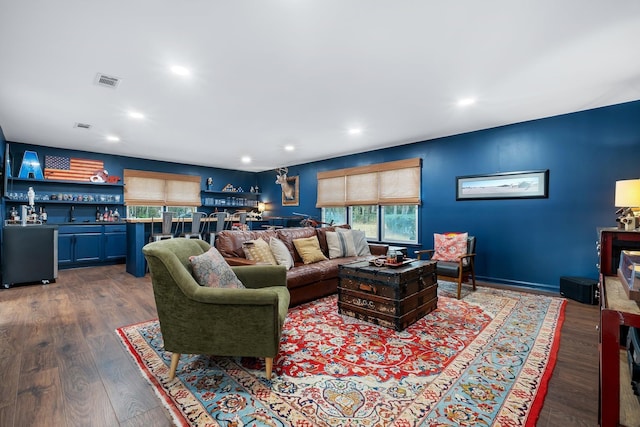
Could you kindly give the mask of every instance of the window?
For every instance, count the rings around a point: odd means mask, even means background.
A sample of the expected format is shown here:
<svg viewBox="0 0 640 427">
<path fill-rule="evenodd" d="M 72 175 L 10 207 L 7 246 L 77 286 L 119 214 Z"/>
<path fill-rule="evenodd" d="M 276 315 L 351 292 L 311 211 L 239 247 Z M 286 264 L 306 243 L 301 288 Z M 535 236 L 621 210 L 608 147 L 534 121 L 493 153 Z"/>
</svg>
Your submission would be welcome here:
<svg viewBox="0 0 640 427">
<path fill-rule="evenodd" d="M 388 242 L 407 243 L 418 243 L 417 233 L 418 213 L 417 205 L 389 205 L 387 206 L 382 206 L 382 241 Z"/>
<path fill-rule="evenodd" d="M 194 207 L 188 206 L 167 206 L 166 211 L 175 213 L 174 214 L 174 218 L 190 218 L 192 217 L 192 213 L 196 210 Z"/>
<path fill-rule="evenodd" d="M 124 201 L 126 205 L 147 206 L 201 206 L 200 190 L 201 186 L 199 176 L 184 175 L 124 169 Z"/>
<path fill-rule="evenodd" d="M 379 240 L 378 225 L 378 206 L 374 205 L 364 205 L 360 206 L 351 206 L 349 210 L 350 212 L 350 219 L 349 223 L 351 228 L 364 231 L 367 239 L 377 241 Z"/>
<path fill-rule="evenodd" d="M 161 218 L 162 214 L 163 208 L 162 206 L 143 206 L 127 205 L 127 218 L 131 219 L 138 218 L 136 219 L 155 218 Z"/>
<path fill-rule="evenodd" d="M 335 225 L 346 224 L 347 222 L 347 207 L 326 207 L 321 209 L 321 221 L 327 223 L 331 223 Z"/>
<path fill-rule="evenodd" d="M 352 228 L 363 230 L 368 240 L 410 244 L 418 242 L 418 208 L 421 202 L 421 158 L 408 159 L 336 170 L 317 172 L 318 186 L 316 207 L 321 208 L 323 221 L 328 223 L 332 217 L 343 219 L 339 215 L 345 213 Z"/>
</svg>

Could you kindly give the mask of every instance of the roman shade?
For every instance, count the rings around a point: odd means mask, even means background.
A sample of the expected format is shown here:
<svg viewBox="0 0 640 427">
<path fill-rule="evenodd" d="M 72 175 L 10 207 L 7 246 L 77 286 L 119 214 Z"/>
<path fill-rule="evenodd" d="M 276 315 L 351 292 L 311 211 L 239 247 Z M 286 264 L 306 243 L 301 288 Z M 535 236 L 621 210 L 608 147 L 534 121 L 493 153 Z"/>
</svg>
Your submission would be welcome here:
<svg viewBox="0 0 640 427">
<path fill-rule="evenodd" d="M 318 186 L 316 207 L 329 207 L 363 205 L 386 205 L 409 204 L 420 204 L 421 158 L 412 158 L 403 160 L 329 171 L 325 171 L 317 173 Z"/>
<path fill-rule="evenodd" d="M 201 177 L 197 176 L 124 169 L 124 201 L 125 205 L 162 206 L 201 206 L 201 201 L 200 193 L 201 185 Z"/>
</svg>

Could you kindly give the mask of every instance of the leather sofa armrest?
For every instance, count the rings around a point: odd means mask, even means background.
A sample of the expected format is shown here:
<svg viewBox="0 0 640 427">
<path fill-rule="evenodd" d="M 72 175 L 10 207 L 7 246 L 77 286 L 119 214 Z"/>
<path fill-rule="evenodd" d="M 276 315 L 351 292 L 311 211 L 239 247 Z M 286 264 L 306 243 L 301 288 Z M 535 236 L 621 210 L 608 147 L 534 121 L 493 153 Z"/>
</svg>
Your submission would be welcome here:
<svg viewBox="0 0 640 427">
<path fill-rule="evenodd" d="M 369 247 L 369 248 L 372 255 L 386 255 L 389 247 L 389 245 L 385 244 L 368 243 Z"/>
<path fill-rule="evenodd" d="M 225 261 L 231 266 L 241 266 L 256 265 L 256 261 L 254 260 L 249 260 L 245 258 L 235 257 L 224 257 Z"/>
</svg>

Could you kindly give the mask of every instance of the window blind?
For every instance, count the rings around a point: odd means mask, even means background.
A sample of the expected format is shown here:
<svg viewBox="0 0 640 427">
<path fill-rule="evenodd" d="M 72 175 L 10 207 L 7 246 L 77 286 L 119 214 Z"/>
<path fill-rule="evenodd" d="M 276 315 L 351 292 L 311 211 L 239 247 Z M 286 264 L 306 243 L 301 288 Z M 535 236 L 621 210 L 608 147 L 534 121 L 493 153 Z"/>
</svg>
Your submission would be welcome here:
<svg viewBox="0 0 640 427">
<path fill-rule="evenodd" d="M 362 205 L 420 204 L 421 158 L 412 158 L 403 160 L 322 172 L 317 173 L 318 186 L 316 207 L 328 207 Z"/>
<path fill-rule="evenodd" d="M 174 174 L 124 169 L 124 201 L 125 205 L 170 206 L 201 206 L 201 201 L 200 193 L 201 185 L 201 177 L 197 176 Z"/>
</svg>

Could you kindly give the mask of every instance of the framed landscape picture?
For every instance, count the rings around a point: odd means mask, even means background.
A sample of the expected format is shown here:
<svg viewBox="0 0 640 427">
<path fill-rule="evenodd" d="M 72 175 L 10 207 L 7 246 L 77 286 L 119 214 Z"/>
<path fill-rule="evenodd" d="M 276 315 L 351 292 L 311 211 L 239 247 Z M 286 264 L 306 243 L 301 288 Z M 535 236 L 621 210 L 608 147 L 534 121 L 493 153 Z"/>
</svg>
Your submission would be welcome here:
<svg viewBox="0 0 640 427">
<path fill-rule="evenodd" d="M 481 175 L 463 176 L 456 177 L 456 200 L 495 199 L 526 198 L 548 198 L 548 186 L 549 170 L 524 171 Z"/>
</svg>

